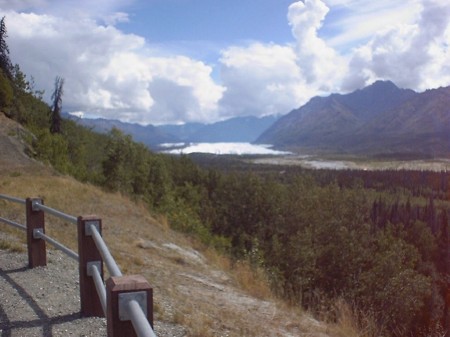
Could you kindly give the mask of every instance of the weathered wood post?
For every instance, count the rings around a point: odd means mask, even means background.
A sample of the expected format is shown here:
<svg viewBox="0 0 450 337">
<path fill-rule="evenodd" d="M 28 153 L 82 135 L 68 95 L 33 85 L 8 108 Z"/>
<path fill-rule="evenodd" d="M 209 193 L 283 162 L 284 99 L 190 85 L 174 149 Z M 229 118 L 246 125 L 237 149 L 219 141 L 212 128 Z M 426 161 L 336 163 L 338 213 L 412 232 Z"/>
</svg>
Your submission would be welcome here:
<svg viewBox="0 0 450 337">
<path fill-rule="evenodd" d="M 46 252 L 46 243 L 43 239 L 35 238 L 35 232 L 38 231 L 45 233 L 45 224 L 44 211 L 38 209 L 33 205 L 36 203 L 43 204 L 43 200 L 38 198 L 26 198 L 26 216 L 27 236 L 28 258 L 30 268 L 47 265 Z"/>
<path fill-rule="evenodd" d="M 99 268 L 99 272 L 103 280 L 103 261 L 100 253 L 92 237 L 90 226 L 93 225 L 97 228 L 98 232 L 101 233 L 102 225 L 101 219 L 94 216 L 80 216 L 77 221 L 78 233 L 78 243 L 79 265 L 80 294 L 81 314 L 86 317 L 94 316 L 101 317 L 105 317 L 103 310 L 95 285 L 93 277 L 88 275 L 88 263 L 96 263 Z"/>
<path fill-rule="evenodd" d="M 153 330 L 153 291 L 151 287 L 144 277 L 140 275 L 126 275 L 128 276 L 112 277 L 106 281 L 107 307 L 107 337 L 117 337 L 126 336 L 133 337 L 137 336 L 131 321 L 128 316 L 126 305 L 129 300 L 136 300 L 139 304 L 143 311 Z"/>
</svg>

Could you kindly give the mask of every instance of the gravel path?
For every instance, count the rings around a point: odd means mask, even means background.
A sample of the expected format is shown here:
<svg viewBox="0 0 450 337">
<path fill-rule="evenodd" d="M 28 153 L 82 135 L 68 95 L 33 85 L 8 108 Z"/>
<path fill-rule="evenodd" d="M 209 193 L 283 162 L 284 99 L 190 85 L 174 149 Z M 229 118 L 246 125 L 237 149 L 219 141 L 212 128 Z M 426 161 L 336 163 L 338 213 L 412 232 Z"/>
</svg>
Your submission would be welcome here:
<svg viewBox="0 0 450 337">
<path fill-rule="evenodd" d="M 102 318 L 80 318 L 80 311 L 78 279 L 78 268 L 76 262 L 58 251 L 48 250 L 47 255 L 48 262 L 46 267 L 40 267 L 32 269 L 28 268 L 28 258 L 26 254 L 0 250 L 0 337 L 38 337 L 77 336 L 81 337 L 90 336 L 106 336 L 106 320 Z M 186 334 L 182 327 L 165 322 L 155 322 L 155 330 L 158 337 L 168 336 L 185 336 Z"/>
<path fill-rule="evenodd" d="M 26 254 L 13 253 L 6 251 L 0 251 L 0 327 L 1 337 L 9 336 L 13 337 L 25 336 L 29 337 L 40 336 L 50 337 L 63 336 L 106 336 L 106 321 L 102 318 L 81 318 L 79 313 L 80 309 L 77 268 L 76 263 L 71 261 L 61 253 L 53 251 L 48 251 L 48 266 L 28 269 L 28 259 Z"/>
</svg>

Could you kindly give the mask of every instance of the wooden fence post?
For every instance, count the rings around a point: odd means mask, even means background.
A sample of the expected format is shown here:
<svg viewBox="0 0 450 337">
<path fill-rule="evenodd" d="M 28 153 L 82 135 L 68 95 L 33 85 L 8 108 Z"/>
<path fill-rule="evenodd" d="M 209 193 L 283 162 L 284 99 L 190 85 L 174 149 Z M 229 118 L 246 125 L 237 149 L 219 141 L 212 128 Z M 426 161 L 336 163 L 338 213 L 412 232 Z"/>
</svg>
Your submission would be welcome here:
<svg viewBox="0 0 450 337">
<path fill-rule="evenodd" d="M 88 227 L 92 225 L 96 226 L 99 233 L 101 233 L 102 224 L 101 220 L 93 216 L 80 216 L 77 221 L 78 233 L 78 245 L 79 263 L 80 295 L 81 312 L 82 316 L 88 317 L 92 316 L 103 317 L 105 316 L 103 310 L 95 285 L 93 277 L 88 275 L 88 262 L 98 262 L 100 266 L 100 275 L 103 280 L 103 261 L 99 251 L 96 246 Z"/>
<path fill-rule="evenodd" d="M 120 337 L 122 336 L 133 337 L 137 336 L 132 324 L 131 320 L 121 320 L 119 309 L 119 294 L 123 294 L 127 293 L 131 294 L 136 293 L 146 293 L 146 302 L 141 304 L 145 307 L 144 313 L 153 329 L 153 291 L 149 284 L 143 276 L 139 275 L 126 275 L 128 276 L 110 277 L 106 282 L 107 310 L 107 337 Z"/>
<path fill-rule="evenodd" d="M 32 268 L 40 266 L 47 266 L 46 251 L 46 242 L 41 239 L 34 239 L 34 231 L 39 230 L 43 233 L 45 233 L 45 225 L 44 212 L 40 210 L 33 209 L 33 203 L 38 203 L 43 204 L 43 200 L 36 198 L 26 198 L 26 214 L 27 236 L 28 255 L 29 267 Z"/>
</svg>

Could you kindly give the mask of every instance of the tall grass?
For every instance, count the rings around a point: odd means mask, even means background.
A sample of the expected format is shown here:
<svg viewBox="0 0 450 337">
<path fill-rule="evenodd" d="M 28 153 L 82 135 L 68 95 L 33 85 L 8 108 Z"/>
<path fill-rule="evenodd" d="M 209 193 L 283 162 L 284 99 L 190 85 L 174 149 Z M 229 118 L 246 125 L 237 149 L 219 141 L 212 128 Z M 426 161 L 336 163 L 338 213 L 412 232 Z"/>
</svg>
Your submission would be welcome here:
<svg viewBox="0 0 450 337">
<path fill-rule="evenodd" d="M 333 314 L 335 317 L 334 322 L 329 323 L 333 335 L 340 337 L 380 337 L 385 336 L 383 329 L 376 321 L 374 317 L 362 311 L 358 310 L 342 299 L 338 299 L 335 303 L 332 312 L 327 314 Z"/>
</svg>

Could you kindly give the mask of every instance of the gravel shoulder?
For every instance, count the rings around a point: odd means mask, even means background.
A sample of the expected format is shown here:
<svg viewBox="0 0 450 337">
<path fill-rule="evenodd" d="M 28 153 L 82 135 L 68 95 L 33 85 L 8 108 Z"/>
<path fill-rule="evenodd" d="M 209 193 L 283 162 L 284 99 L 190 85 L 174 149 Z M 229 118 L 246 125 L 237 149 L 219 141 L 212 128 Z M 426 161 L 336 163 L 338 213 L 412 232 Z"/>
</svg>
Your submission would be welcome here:
<svg viewBox="0 0 450 337">
<path fill-rule="evenodd" d="M 0 336 L 21 337 L 40 337 L 77 336 L 81 337 L 94 336 L 107 336 L 105 318 L 92 317 L 88 318 L 81 317 L 80 312 L 78 269 L 77 263 L 59 251 L 48 250 L 47 255 L 48 262 L 46 267 L 28 268 L 28 258 L 26 254 L 0 250 Z M 159 337 L 185 336 L 185 330 L 180 326 L 165 322 L 155 321 L 155 331 Z"/>
<path fill-rule="evenodd" d="M 48 266 L 28 269 L 28 258 L 26 254 L 6 251 L 1 250 L 0 255 L 0 336 L 23 336 L 32 337 L 43 336 L 47 337 L 68 336 L 106 336 L 106 322 L 104 318 L 81 318 L 80 313 L 80 308 L 77 265 L 61 253 L 54 251 L 48 251 Z"/>
</svg>

